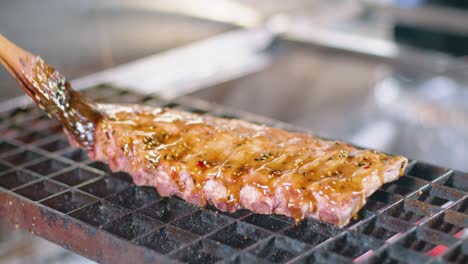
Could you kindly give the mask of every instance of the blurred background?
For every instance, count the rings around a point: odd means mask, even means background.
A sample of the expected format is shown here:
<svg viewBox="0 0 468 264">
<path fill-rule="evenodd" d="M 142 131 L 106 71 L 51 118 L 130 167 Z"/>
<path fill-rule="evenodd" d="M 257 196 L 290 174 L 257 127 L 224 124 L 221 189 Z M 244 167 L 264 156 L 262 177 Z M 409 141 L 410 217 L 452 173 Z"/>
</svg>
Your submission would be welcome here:
<svg viewBox="0 0 468 264">
<path fill-rule="evenodd" d="M 186 95 L 214 102 L 233 108 L 266 116 L 306 128 L 320 136 L 345 140 L 356 144 L 468 172 L 468 66 L 468 2 L 461 0 L 366 0 L 355 1 L 335 0 L 192 0 L 118 1 L 20 0 L 0 2 L 0 33 L 20 45 L 40 55 L 79 85 L 91 79 L 115 83 L 122 87 L 157 94 L 169 98 Z M 90 261 L 19 231 L 2 230 L 0 240 L 0 262 L 5 263 L 45 263 L 86 263 Z M 0 105 L 23 93 L 3 68 L 0 72 Z"/>
</svg>

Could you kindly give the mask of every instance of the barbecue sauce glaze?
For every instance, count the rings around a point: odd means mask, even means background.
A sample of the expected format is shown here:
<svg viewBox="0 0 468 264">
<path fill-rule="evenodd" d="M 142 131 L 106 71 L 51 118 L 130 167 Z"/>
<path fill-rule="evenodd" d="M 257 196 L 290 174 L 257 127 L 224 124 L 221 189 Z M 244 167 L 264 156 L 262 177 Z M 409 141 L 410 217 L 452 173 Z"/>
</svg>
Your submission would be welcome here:
<svg viewBox="0 0 468 264">
<path fill-rule="evenodd" d="M 328 199 L 330 203 L 341 203 L 342 194 L 350 194 L 358 199 L 357 208 L 361 208 L 366 199 L 375 189 L 364 188 L 369 184 L 378 187 L 388 180 L 384 178 L 389 167 L 398 166 L 397 171 L 401 176 L 407 159 L 400 157 L 393 157 L 370 150 L 359 150 L 347 144 L 335 141 L 325 141 L 309 135 L 290 132 L 237 120 L 230 120 L 204 116 L 167 109 L 154 109 L 139 107 L 125 107 L 101 106 L 106 115 L 99 125 L 98 142 L 109 142 L 100 145 L 98 157 L 118 157 L 108 162 L 116 168 L 127 167 L 120 163 L 119 156 L 129 157 L 128 168 L 139 168 L 143 173 L 130 169 L 136 183 L 143 185 L 155 185 L 152 179 L 162 170 L 166 170 L 173 181 L 177 183 L 179 195 L 189 189 L 191 197 L 198 197 L 191 202 L 202 206 L 206 204 L 205 189 L 207 182 L 221 184 L 226 190 L 215 202 L 216 208 L 232 212 L 239 209 L 241 189 L 246 186 L 251 186 L 261 193 L 263 198 L 272 197 L 279 191 L 285 199 L 287 211 L 265 211 L 264 213 L 284 213 L 298 220 L 317 211 L 318 199 Z M 189 173 L 194 185 L 180 180 L 183 173 Z"/>
</svg>

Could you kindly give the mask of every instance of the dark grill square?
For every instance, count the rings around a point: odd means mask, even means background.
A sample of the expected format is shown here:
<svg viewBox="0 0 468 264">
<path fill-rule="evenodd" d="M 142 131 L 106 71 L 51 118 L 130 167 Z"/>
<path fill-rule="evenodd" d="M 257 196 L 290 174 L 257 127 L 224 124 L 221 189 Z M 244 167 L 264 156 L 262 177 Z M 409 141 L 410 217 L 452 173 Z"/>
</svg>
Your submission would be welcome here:
<svg viewBox="0 0 468 264">
<path fill-rule="evenodd" d="M 61 182 L 70 186 L 74 186 L 91 180 L 101 176 L 101 175 L 98 174 L 80 167 L 79 168 L 75 168 L 71 170 L 63 172 L 52 178 L 53 180 Z"/>
<path fill-rule="evenodd" d="M 80 190 L 91 194 L 100 198 L 105 198 L 111 195 L 115 194 L 124 190 L 130 186 L 128 183 L 114 178 L 113 177 L 105 176 L 105 177 L 96 181 L 87 184 L 82 187 L 80 187 Z"/>
<path fill-rule="evenodd" d="M 449 173 L 451 174 L 440 182 L 440 183 L 448 187 L 462 191 L 466 193 L 468 192 L 468 173 L 458 172 L 460 171 L 455 171 L 451 173 Z"/>
<path fill-rule="evenodd" d="M 56 139 L 50 142 L 39 145 L 38 147 L 44 150 L 51 152 L 56 152 L 67 148 L 70 147 L 70 146 L 66 138 L 62 137 L 58 138 L 60 139 Z"/>
<path fill-rule="evenodd" d="M 7 165 L 0 163 L 0 175 L 7 171 L 11 169 L 11 167 Z"/>
<path fill-rule="evenodd" d="M 17 149 L 17 146 L 14 145 L 10 143 L 4 141 L 0 141 L 0 156 L 4 155 L 6 153 L 15 149 Z"/>
<path fill-rule="evenodd" d="M 407 173 L 408 175 L 428 181 L 433 181 L 448 172 L 448 169 L 442 168 L 443 167 L 438 167 L 424 163 L 417 162 L 414 166 L 411 167 Z"/>
<path fill-rule="evenodd" d="M 128 182 L 129 183 L 133 183 L 133 180 L 129 174 L 124 172 L 118 171 L 120 172 L 110 173 L 109 176 L 110 176 L 117 179 Z"/>
<path fill-rule="evenodd" d="M 383 212 L 385 215 L 389 215 L 396 218 L 409 222 L 414 223 L 423 218 L 424 216 L 425 215 L 420 212 L 416 211 L 416 212 L 406 205 L 409 202 L 406 202 L 402 203 L 397 204 L 399 205 L 394 206 L 387 210 Z"/>
<path fill-rule="evenodd" d="M 144 237 L 137 240 L 137 244 L 153 249 L 160 253 L 165 254 L 169 253 L 179 248 L 184 245 L 193 241 L 198 238 L 198 236 L 175 227 L 169 226 L 165 226 Z"/>
<path fill-rule="evenodd" d="M 44 127 L 39 130 L 37 130 L 43 134 L 46 134 L 50 136 L 55 135 L 57 135 L 63 133 L 63 129 L 61 125 L 56 123 L 52 123 L 49 125 Z"/>
<path fill-rule="evenodd" d="M 238 210 L 232 213 L 226 211 L 226 212 L 221 211 L 217 209 L 213 206 L 211 205 L 207 205 L 206 208 L 207 209 L 211 211 L 225 215 L 232 218 L 239 219 L 251 214 L 252 213 L 248 210 L 244 209 Z"/>
<path fill-rule="evenodd" d="M 382 187 L 382 189 L 388 192 L 389 192 L 401 195 L 406 195 L 411 193 L 422 188 L 424 186 L 430 183 L 427 181 L 412 177 L 408 176 L 402 176 L 398 181 L 387 184 Z"/>
<path fill-rule="evenodd" d="M 35 130 L 40 130 L 44 129 L 44 128 L 57 123 L 56 121 L 52 120 L 48 117 L 45 115 L 40 115 L 40 116 L 30 122 L 30 124 L 28 121 L 28 125 Z"/>
<path fill-rule="evenodd" d="M 0 176 L 0 186 L 7 189 L 13 189 L 32 181 L 39 179 L 26 172 L 21 170 L 16 170 L 18 171 L 13 171 Z"/>
<path fill-rule="evenodd" d="M 26 169 L 27 169 L 38 174 L 42 176 L 46 176 L 53 173 L 57 172 L 70 166 L 69 164 L 56 160 L 52 159 L 48 159 L 43 161 L 35 163 L 35 164 L 27 166 Z"/>
<path fill-rule="evenodd" d="M 360 225 L 356 228 L 356 232 L 358 232 L 377 239 L 384 241 L 396 235 L 398 232 L 387 227 L 391 224 L 387 225 L 388 221 L 392 221 L 392 219 L 384 219 L 383 221 L 377 218 L 374 218 Z"/>
<path fill-rule="evenodd" d="M 310 219 L 306 219 L 292 226 L 281 232 L 282 233 L 291 238 L 303 241 L 315 246 L 323 242 L 329 238 L 338 234 L 340 231 L 339 229 L 328 224 L 318 222 L 317 220 Z"/>
<path fill-rule="evenodd" d="M 34 201 L 37 201 L 43 199 L 47 197 L 65 190 L 66 188 L 57 184 L 53 183 L 49 181 L 44 180 L 39 182 L 31 184 L 16 190 L 15 192 L 18 194 L 30 199 Z"/>
<path fill-rule="evenodd" d="M 242 220 L 244 221 L 252 224 L 272 231 L 277 232 L 285 228 L 290 225 L 290 223 L 284 222 L 273 217 L 274 216 L 257 214 L 253 214 Z"/>
<path fill-rule="evenodd" d="M 223 261 L 222 263 L 236 264 L 253 263 L 267 263 L 266 261 L 259 258 L 254 255 L 247 252 L 243 252 L 240 254 L 235 255 L 228 259 Z"/>
<path fill-rule="evenodd" d="M 366 259 L 364 263 L 380 264 L 381 263 L 427 263 L 429 259 L 414 251 L 408 250 L 399 246 L 392 245 L 388 248 L 376 254 L 372 254 L 368 259 Z"/>
<path fill-rule="evenodd" d="M 96 201 L 96 199 L 90 196 L 77 191 L 69 191 L 59 195 L 46 200 L 42 202 L 45 205 L 63 213 L 67 213 L 90 204 Z"/>
<path fill-rule="evenodd" d="M 82 162 L 88 160 L 89 158 L 86 152 L 80 149 L 75 149 L 66 152 L 61 155 L 61 156 L 74 161 L 78 162 Z"/>
<path fill-rule="evenodd" d="M 125 239 L 130 240 L 149 232 L 154 229 L 162 225 L 156 221 L 142 215 L 136 214 L 137 213 L 132 213 L 114 221 L 104 227 L 104 229 L 112 233 Z"/>
<path fill-rule="evenodd" d="M 2 159 L 15 166 L 18 166 L 32 161 L 40 158 L 44 156 L 28 150 L 24 150 L 17 153 L 13 153 L 3 158 Z"/>
<path fill-rule="evenodd" d="M 163 199 L 151 205 L 149 205 L 141 209 L 139 212 L 140 213 L 163 222 L 170 222 L 174 220 L 184 216 L 197 210 L 198 210 L 198 207 L 185 202 L 178 199 Z"/>
<path fill-rule="evenodd" d="M 15 109 L 9 113 L 9 117 L 16 121 L 17 123 L 22 122 L 30 120 L 36 118 L 39 113 L 38 109 L 36 108 L 32 105 L 27 105 L 29 106 L 19 107 Z"/>
<path fill-rule="evenodd" d="M 441 207 L 447 207 L 457 200 L 462 199 L 465 194 L 454 189 L 449 189 L 445 187 L 441 187 L 440 185 L 433 184 L 433 185 L 409 197 L 429 204 Z"/>
<path fill-rule="evenodd" d="M 466 198 L 454 204 L 449 208 L 452 210 L 454 210 L 461 213 L 467 213 L 468 211 L 468 198 Z"/>
<path fill-rule="evenodd" d="M 288 261 L 304 252 L 308 249 L 308 245 L 299 241 L 291 239 L 286 237 L 280 236 L 275 236 L 260 243 L 253 248 L 250 252 L 262 258 L 275 263 L 283 263 Z"/>
<path fill-rule="evenodd" d="M 89 166 L 96 169 L 100 170 L 107 173 L 111 173 L 111 171 L 108 165 L 102 162 L 98 161 L 94 161 L 88 164 L 88 166 Z"/>
<path fill-rule="evenodd" d="M 232 213 L 227 212 L 223 212 L 221 213 L 230 217 L 235 218 L 237 219 L 242 218 L 250 214 L 250 211 L 245 209 L 240 209 L 242 210 L 237 210 L 236 212 Z M 218 211 L 217 209 L 216 211 Z"/>
<path fill-rule="evenodd" d="M 196 212 L 174 222 L 173 225 L 177 226 L 183 229 L 200 235 L 204 235 L 209 233 L 215 230 L 232 222 L 232 220 L 220 214 L 215 213 L 208 211 L 196 211 Z"/>
<path fill-rule="evenodd" d="M 14 118 L 15 120 L 20 121 L 28 120 L 32 113 L 36 112 L 37 114 L 38 110 L 38 109 L 32 105 L 28 105 L 24 106 L 20 106 L 17 108 L 9 112 L 8 114 L 10 118 Z"/>
<path fill-rule="evenodd" d="M 397 194 L 393 194 L 379 189 L 373 195 L 369 197 L 366 203 L 363 208 L 364 209 L 375 213 L 389 206 L 389 204 L 393 204 L 402 199 L 403 199 L 403 197 Z"/>
<path fill-rule="evenodd" d="M 156 201 L 160 198 L 154 188 L 146 187 L 138 187 L 134 186 L 129 188 L 106 199 L 110 202 L 114 203 L 129 209 L 134 210 L 142 207 Z"/>
<path fill-rule="evenodd" d="M 402 239 L 397 242 L 397 244 L 405 248 L 420 252 L 424 254 L 425 253 L 431 254 L 433 252 L 429 252 L 433 249 L 438 245 L 449 245 L 449 243 L 455 241 L 446 241 L 449 239 L 443 239 L 437 234 L 433 234 L 433 231 L 419 229 L 416 231 L 414 231 L 407 235 Z"/>
<path fill-rule="evenodd" d="M 374 216 L 376 214 L 367 210 L 362 210 L 361 208 L 361 210 L 357 212 L 346 226 L 344 226 L 345 229 L 353 226 L 357 223 L 359 223 L 364 220 L 368 219 Z"/>
<path fill-rule="evenodd" d="M 29 132 L 31 133 L 22 134 L 17 137 L 16 136 L 16 140 L 29 144 L 41 140 L 48 137 L 44 134 L 39 132 Z"/>
<path fill-rule="evenodd" d="M 48 123 L 51 123 L 52 121 L 51 119 L 41 113 L 37 113 L 29 120 L 17 121 L 15 120 L 14 124 L 20 127 L 24 127 L 28 128 L 28 131 L 38 131 L 42 128 Z"/>
<path fill-rule="evenodd" d="M 101 201 L 78 210 L 70 214 L 70 216 L 74 217 L 94 226 L 101 226 L 107 224 L 116 219 L 130 212 L 129 211 L 120 207 L 106 202 Z"/>
<path fill-rule="evenodd" d="M 424 226 L 450 235 L 457 236 L 460 231 L 464 230 L 465 227 L 468 227 L 468 216 L 461 215 L 455 212 L 451 211 L 446 211 L 424 224 Z"/>
<path fill-rule="evenodd" d="M 296 222 L 293 218 L 285 216 L 286 215 L 272 215 L 272 217 L 273 217 L 284 222 L 286 222 L 292 224 L 296 223 Z"/>
<path fill-rule="evenodd" d="M 330 242 L 326 244 L 325 248 L 329 251 L 331 251 L 343 256 L 351 258 L 356 258 L 369 251 L 377 248 L 381 246 L 383 242 L 373 238 L 358 234 L 359 233 L 352 233 L 350 232 L 345 234 L 339 238 Z"/>
<path fill-rule="evenodd" d="M 354 262 L 352 261 L 354 260 L 339 255 L 331 252 L 322 251 L 318 250 L 315 250 L 301 257 L 296 261 L 293 261 L 293 263 L 298 264 L 307 264 L 311 263 L 316 264 L 327 264 L 331 263 L 335 264 L 346 264 Z M 387 262 L 375 262 L 375 263 L 385 263 L 387 264 Z M 374 263 L 373 261 L 369 263 Z M 395 263 L 393 262 L 388 262 L 391 263 Z"/>
<path fill-rule="evenodd" d="M 460 263 L 460 264 L 464 263 L 468 263 L 468 246 L 466 246 L 466 242 L 464 245 L 460 245 L 447 252 L 444 257 L 444 260 L 449 262 L 450 263 Z"/>
<path fill-rule="evenodd" d="M 19 127 L 15 125 L 12 126 L 0 129 L 0 136 L 3 140 L 4 137 L 5 139 L 9 138 L 13 138 L 19 135 L 24 129 Z"/>
<path fill-rule="evenodd" d="M 209 237 L 209 238 L 227 245 L 233 248 L 242 249 L 251 245 L 257 242 L 271 234 L 259 229 L 251 225 L 244 223 L 234 223 L 225 228 L 218 231 L 214 234 Z"/>
<path fill-rule="evenodd" d="M 233 255 L 236 251 L 230 247 L 219 244 L 213 241 L 207 240 L 203 240 L 192 244 L 187 247 L 177 251 L 170 255 L 173 257 L 184 262 L 191 263 L 204 263 L 208 264 L 210 263 L 214 263 L 224 258 L 227 258 Z"/>
</svg>

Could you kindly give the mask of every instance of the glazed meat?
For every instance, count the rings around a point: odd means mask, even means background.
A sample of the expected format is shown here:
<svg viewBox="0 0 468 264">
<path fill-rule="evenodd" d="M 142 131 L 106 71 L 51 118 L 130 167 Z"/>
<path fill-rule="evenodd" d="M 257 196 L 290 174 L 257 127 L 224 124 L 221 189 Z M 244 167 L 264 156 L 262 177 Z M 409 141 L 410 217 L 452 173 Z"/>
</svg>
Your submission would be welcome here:
<svg viewBox="0 0 468 264">
<path fill-rule="evenodd" d="M 65 79 L 40 59 L 3 40 L 9 48 L 9 53 L 2 58 L 28 94 L 52 116 L 62 123 L 72 144 L 86 149 L 92 159 L 107 161 L 113 171 L 121 170 L 129 173 L 138 185 L 154 186 L 162 196 L 178 196 L 191 203 L 201 206 L 211 204 L 220 210 L 233 212 L 244 207 L 260 214 L 281 214 L 293 217 L 297 220 L 310 217 L 341 226 L 346 225 L 364 204 L 366 199 L 383 184 L 395 180 L 403 174 L 408 159 L 398 156 L 390 156 L 370 150 L 361 150 L 341 142 L 323 140 L 310 135 L 291 132 L 241 121 L 199 115 L 170 109 L 152 108 L 141 106 L 97 105 L 90 102 L 71 89 Z"/>
<path fill-rule="evenodd" d="M 164 196 L 176 195 L 194 204 L 203 206 L 209 203 L 221 210 L 231 212 L 243 208 L 264 214 L 283 214 L 299 219 L 311 217 L 343 226 L 363 206 L 366 197 L 370 195 L 384 183 L 395 180 L 401 175 L 407 160 L 401 157 L 394 157 L 368 150 L 360 150 L 338 141 L 325 141 L 311 136 L 253 124 L 239 120 L 231 120 L 193 114 L 167 109 L 153 109 L 136 106 L 128 107 L 110 105 L 99 107 L 104 114 L 97 126 L 94 150 L 90 152 L 91 157 L 108 162 L 113 170 L 122 170 L 131 174 L 136 184 L 141 185 L 155 186 L 160 194 Z"/>
</svg>

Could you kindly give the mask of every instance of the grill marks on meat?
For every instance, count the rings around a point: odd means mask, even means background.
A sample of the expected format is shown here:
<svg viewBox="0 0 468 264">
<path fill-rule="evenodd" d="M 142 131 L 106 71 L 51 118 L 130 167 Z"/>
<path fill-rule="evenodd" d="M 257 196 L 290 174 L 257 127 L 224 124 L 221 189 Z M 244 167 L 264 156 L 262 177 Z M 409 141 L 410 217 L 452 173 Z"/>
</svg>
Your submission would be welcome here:
<svg viewBox="0 0 468 264">
<path fill-rule="evenodd" d="M 193 114 L 167 109 L 155 109 L 139 106 L 95 105 L 71 89 L 65 78 L 39 58 L 16 46 L 0 35 L 0 61 L 10 72 L 29 96 L 52 117 L 60 121 L 72 144 L 86 149 L 92 158 L 107 161 L 114 171 L 121 170 L 131 174 L 136 184 L 154 186 L 162 196 L 178 195 L 191 203 L 203 206 L 210 203 L 220 210 L 232 212 L 241 208 L 247 208 L 257 213 L 268 214 L 275 213 L 290 216 L 298 220 L 308 216 L 341 226 L 346 224 L 365 203 L 365 199 L 384 183 L 392 181 L 402 175 L 408 159 L 398 156 L 394 157 L 368 150 L 360 150 L 340 142 L 322 140 L 311 136 L 253 124 L 239 120 L 230 120 Z"/>
<path fill-rule="evenodd" d="M 402 174 L 408 159 L 401 157 L 394 157 L 368 150 L 359 150 L 347 144 L 335 141 L 327 141 L 311 136 L 253 124 L 239 120 L 231 120 L 198 115 L 169 109 L 152 109 L 138 106 L 130 107 L 102 105 L 100 110 L 106 114 L 97 127 L 95 148 L 92 157 L 107 161 L 113 170 L 121 170 L 131 173 L 136 184 L 155 186 L 160 194 L 166 196 L 177 195 L 190 202 L 202 206 L 211 203 L 220 210 L 232 212 L 241 208 L 246 208 L 258 213 L 267 214 L 284 214 L 299 220 L 305 217 L 312 217 L 339 225 L 345 225 L 351 218 L 365 203 L 365 199 L 384 183 L 397 179 Z"/>
</svg>

